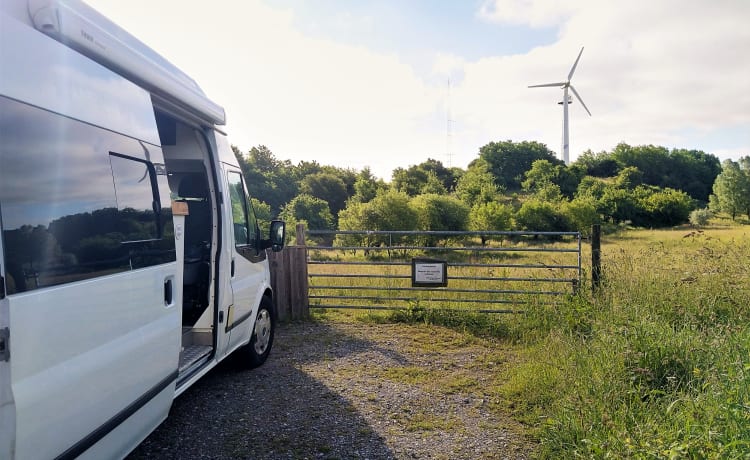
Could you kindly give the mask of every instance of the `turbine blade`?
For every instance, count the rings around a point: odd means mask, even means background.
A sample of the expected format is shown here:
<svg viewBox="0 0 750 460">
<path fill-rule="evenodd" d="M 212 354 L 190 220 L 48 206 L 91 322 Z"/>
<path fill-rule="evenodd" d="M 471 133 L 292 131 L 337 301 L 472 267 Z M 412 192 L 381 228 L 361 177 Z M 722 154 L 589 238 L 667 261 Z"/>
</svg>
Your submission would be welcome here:
<svg viewBox="0 0 750 460">
<path fill-rule="evenodd" d="M 562 87 L 566 85 L 568 83 L 564 82 L 559 82 L 561 83 L 550 83 L 546 84 L 534 85 L 528 86 L 528 88 L 545 87 Z"/>
<path fill-rule="evenodd" d="M 568 81 L 570 81 L 574 73 L 581 56 L 584 48 L 582 47 L 577 58 L 574 63 L 568 75 Z"/>
<path fill-rule="evenodd" d="M 578 93 L 572 85 L 569 88 L 571 89 L 575 96 L 579 101 L 584 108 L 591 117 L 591 113 L 587 107 Z"/>
</svg>

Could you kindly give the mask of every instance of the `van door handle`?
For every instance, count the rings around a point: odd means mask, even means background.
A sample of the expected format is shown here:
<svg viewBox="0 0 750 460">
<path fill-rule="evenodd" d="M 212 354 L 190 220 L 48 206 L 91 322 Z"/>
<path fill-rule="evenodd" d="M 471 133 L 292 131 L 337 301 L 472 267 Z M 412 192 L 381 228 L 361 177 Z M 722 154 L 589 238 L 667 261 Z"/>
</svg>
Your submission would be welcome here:
<svg viewBox="0 0 750 460">
<path fill-rule="evenodd" d="M 173 298 L 173 286 L 172 279 L 167 279 L 164 283 L 164 300 L 165 306 L 168 306 L 172 304 Z"/>
<path fill-rule="evenodd" d="M 232 258 L 231 263 L 230 272 L 230 276 L 233 277 L 234 277 L 235 271 L 235 260 L 236 259 Z"/>
</svg>

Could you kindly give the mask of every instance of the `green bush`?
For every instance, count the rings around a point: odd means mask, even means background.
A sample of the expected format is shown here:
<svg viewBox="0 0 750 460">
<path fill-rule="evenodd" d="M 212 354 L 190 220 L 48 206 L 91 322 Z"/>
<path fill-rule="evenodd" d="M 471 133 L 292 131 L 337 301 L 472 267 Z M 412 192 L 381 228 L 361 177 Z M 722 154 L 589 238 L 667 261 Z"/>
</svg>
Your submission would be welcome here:
<svg viewBox="0 0 750 460">
<path fill-rule="evenodd" d="M 707 225 L 709 221 L 712 216 L 712 212 L 708 209 L 698 209 L 694 210 L 690 213 L 689 220 L 690 224 L 696 227 L 702 227 Z"/>
</svg>

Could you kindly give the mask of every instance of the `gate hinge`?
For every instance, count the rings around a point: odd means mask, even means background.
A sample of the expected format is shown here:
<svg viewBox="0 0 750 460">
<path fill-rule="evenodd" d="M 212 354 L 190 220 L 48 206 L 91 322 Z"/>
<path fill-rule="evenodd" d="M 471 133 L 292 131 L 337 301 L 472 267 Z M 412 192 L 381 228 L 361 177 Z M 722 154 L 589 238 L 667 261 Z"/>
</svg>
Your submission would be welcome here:
<svg viewBox="0 0 750 460">
<path fill-rule="evenodd" d="M 9 361 L 10 357 L 10 349 L 9 340 L 10 342 L 9 328 L 5 327 L 7 328 L 0 329 L 0 361 Z"/>
</svg>

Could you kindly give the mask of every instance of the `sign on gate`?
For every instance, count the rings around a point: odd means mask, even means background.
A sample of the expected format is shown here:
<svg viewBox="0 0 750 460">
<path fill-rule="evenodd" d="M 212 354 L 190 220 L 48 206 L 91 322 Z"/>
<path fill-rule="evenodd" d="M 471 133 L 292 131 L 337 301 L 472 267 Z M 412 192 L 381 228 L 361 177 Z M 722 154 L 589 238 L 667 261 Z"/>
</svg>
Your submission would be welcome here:
<svg viewBox="0 0 750 460">
<path fill-rule="evenodd" d="M 412 258 L 412 287 L 447 287 L 447 262 L 443 260 L 419 258 Z"/>
</svg>

